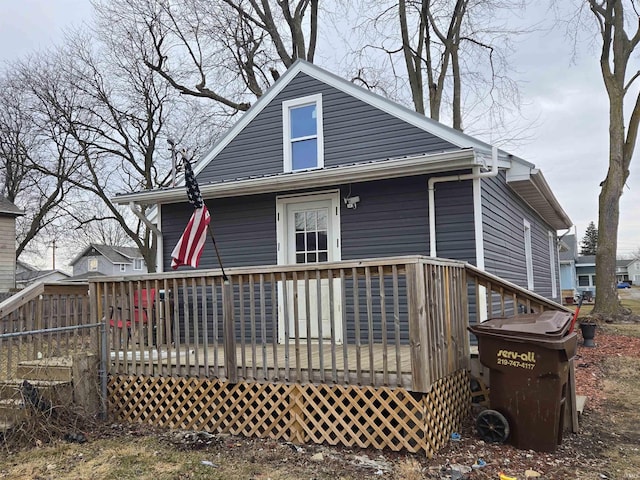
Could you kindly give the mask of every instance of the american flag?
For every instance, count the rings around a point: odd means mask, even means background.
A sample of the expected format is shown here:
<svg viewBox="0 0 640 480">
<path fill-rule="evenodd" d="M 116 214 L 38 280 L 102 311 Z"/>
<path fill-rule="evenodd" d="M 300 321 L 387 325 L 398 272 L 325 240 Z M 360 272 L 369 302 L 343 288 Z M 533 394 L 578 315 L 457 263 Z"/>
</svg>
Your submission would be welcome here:
<svg viewBox="0 0 640 480">
<path fill-rule="evenodd" d="M 211 219 L 210 215 L 204 202 L 192 168 L 189 160 L 183 157 L 185 172 L 185 183 L 188 199 L 190 203 L 195 209 L 182 235 L 172 253 L 172 260 L 171 265 L 172 269 L 176 269 L 182 265 L 189 265 L 197 269 L 203 251 L 207 236 L 207 229 Z"/>
</svg>

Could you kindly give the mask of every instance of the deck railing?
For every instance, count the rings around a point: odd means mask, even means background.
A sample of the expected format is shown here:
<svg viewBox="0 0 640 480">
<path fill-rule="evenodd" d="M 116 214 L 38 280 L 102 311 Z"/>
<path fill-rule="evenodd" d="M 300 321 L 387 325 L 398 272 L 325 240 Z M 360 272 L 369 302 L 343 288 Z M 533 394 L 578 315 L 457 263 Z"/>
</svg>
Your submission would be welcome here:
<svg viewBox="0 0 640 480">
<path fill-rule="evenodd" d="M 22 290 L 0 304 L 0 379 L 12 379 L 20 362 L 51 357 L 68 356 L 78 353 L 92 352 L 97 354 L 99 350 L 99 330 L 97 325 L 90 325 L 89 298 L 89 284 L 69 283 L 39 283 Z"/>
<path fill-rule="evenodd" d="M 572 312 L 570 309 L 503 279 L 467 264 L 466 266 L 467 276 L 475 287 L 475 293 L 474 297 L 476 307 L 475 311 L 480 311 L 486 307 L 487 318 L 504 317 L 525 313 L 540 313 L 546 310 L 560 310 Z"/>
<path fill-rule="evenodd" d="M 464 263 L 413 256 L 307 265 L 271 266 L 228 269 L 226 283 L 219 270 L 176 272 L 130 277 L 92 279 L 90 283 L 96 318 L 105 320 L 110 331 L 111 373 L 163 375 L 194 375 L 222 378 L 232 382 L 243 380 L 263 382 L 306 382 L 401 387 L 416 391 L 428 391 L 434 381 L 467 366 L 468 358 L 468 322 L 465 268 Z"/>
<path fill-rule="evenodd" d="M 94 321 L 104 320 L 109 330 L 110 370 L 112 374 L 218 377 L 233 383 L 239 381 L 401 387 L 411 391 L 428 392 L 433 382 L 469 366 L 469 320 L 481 310 L 484 296 L 490 316 L 509 315 L 522 310 L 563 309 L 560 305 L 462 262 L 418 256 L 409 256 L 317 264 L 229 268 L 226 282 L 220 270 L 196 270 L 121 277 L 102 277 L 90 280 Z"/>
</svg>

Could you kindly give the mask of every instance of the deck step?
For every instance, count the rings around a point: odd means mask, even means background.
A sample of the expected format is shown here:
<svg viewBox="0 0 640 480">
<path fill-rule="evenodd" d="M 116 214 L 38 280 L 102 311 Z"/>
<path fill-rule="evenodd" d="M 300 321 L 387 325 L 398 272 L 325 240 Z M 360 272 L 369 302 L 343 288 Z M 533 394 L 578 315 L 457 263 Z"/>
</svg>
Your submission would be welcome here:
<svg viewBox="0 0 640 480">
<path fill-rule="evenodd" d="M 32 380 L 55 381 L 61 381 L 72 382 L 72 359 L 68 357 L 57 357 L 45 359 L 21 362 L 17 367 L 16 376 L 19 378 L 24 378 L 31 382 Z"/>
<path fill-rule="evenodd" d="M 55 404 L 68 404 L 72 402 L 73 396 L 73 386 L 72 382 L 59 380 L 28 380 L 27 381 L 38 390 L 39 394 L 44 398 Z M 0 380 L 0 400 L 7 399 L 22 399 L 22 394 L 20 389 L 24 379 L 15 379 L 13 380 Z"/>
</svg>

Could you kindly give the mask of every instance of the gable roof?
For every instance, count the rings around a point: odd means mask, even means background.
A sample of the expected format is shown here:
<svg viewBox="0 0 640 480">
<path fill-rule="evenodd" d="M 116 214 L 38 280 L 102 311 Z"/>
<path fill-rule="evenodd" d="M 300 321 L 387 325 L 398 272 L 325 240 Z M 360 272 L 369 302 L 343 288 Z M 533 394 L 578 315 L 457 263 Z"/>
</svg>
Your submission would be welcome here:
<svg viewBox="0 0 640 480">
<path fill-rule="evenodd" d="M 562 242 L 566 245 L 567 249 L 560 251 L 559 255 L 560 261 L 572 261 L 576 260 L 577 254 L 577 243 L 575 234 L 568 234 L 563 237 Z"/>
<path fill-rule="evenodd" d="M 68 278 L 70 275 L 62 271 L 55 269 L 56 270 L 51 269 L 47 270 L 33 270 L 21 272 L 16 274 L 15 278 L 17 282 L 33 282 L 39 279 L 44 278 L 51 275 L 58 274 Z"/>
<path fill-rule="evenodd" d="M 36 268 L 29 264 L 20 260 L 17 260 L 16 263 L 16 267 L 20 267 L 26 271 L 33 271 L 37 270 Z"/>
<path fill-rule="evenodd" d="M 594 255 L 582 255 L 577 257 L 576 264 L 578 266 L 595 266 L 596 262 L 596 256 Z"/>
<path fill-rule="evenodd" d="M 90 244 L 71 260 L 70 265 L 74 265 L 79 260 L 86 255 L 92 250 L 94 250 L 113 264 L 131 264 L 134 258 L 142 258 L 138 247 L 114 246 L 99 244 Z"/>
<path fill-rule="evenodd" d="M 394 159 L 387 158 L 365 164 L 342 165 L 333 172 L 328 169 L 283 173 L 262 177 L 245 178 L 211 184 L 200 184 L 200 190 L 205 198 L 236 196 L 299 188 L 320 187 L 343 182 L 345 179 L 361 181 L 447 171 L 486 165 L 491 154 L 492 146 L 463 132 L 454 129 L 338 76 L 302 59 L 297 61 L 262 95 L 202 158 L 193 168 L 196 176 L 245 129 L 298 74 L 302 73 L 366 103 L 424 131 L 440 138 L 455 146 L 455 150 L 401 158 L 400 160 L 412 159 L 421 164 L 410 174 Z M 504 151 L 498 150 L 499 167 L 511 169 L 515 164 L 519 167 L 517 176 L 508 180 L 512 189 L 553 227 L 557 229 L 568 228 L 573 224 L 551 191 L 541 172 L 534 165 Z M 116 203 L 171 203 L 184 201 L 184 189 L 180 186 L 119 195 L 111 199 Z M 370 168 L 384 162 L 392 164 L 378 170 L 378 176 L 371 174 Z M 395 174 L 389 170 L 396 164 Z M 457 163 L 450 162 L 452 158 L 457 159 Z"/>
<path fill-rule="evenodd" d="M 24 215 L 24 211 L 19 208 L 9 200 L 2 196 L 0 196 L 0 213 L 9 216 L 19 216 Z"/>
<path fill-rule="evenodd" d="M 626 267 L 635 261 L 635 259 L 617 259 L 616 262 L 616 267 Z"/>
<path fill-rule="evenodd" d="M 353 83 L 314 64 L 298 59 L 252 106 L 203 157 L 194 168 L 194 172 L 197 176 L 208 164 L 222 150 L 296 77 L 299 73 L 303 73 L 362 101 L 427 132 L 447 141 L 461 149 L 474 149 L 487 155 L 491 154 L 492 146 L 458 130 L 454 129 L 369 90 Z M 500 152 L 506 158 L 507 152 Z M 534 167 L 530 163 L 522 161 L 530 166 Z"/>
</svg>

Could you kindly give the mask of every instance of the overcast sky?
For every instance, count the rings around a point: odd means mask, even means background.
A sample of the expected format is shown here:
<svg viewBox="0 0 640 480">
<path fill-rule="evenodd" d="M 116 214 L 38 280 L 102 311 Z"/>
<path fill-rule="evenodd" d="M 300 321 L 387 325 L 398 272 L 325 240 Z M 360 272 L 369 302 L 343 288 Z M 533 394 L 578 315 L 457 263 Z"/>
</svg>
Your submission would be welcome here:
<svg viewBox="0 0 640 480">
<path fill-rule="evenodd" d="M 576 226 L 579 240 L 583 235 L 589 221 L 595 221 L 597 226 L 599 184 L 605 178 L 607 169 L 607 101 L 599 70 L 597 51 L 584 51 L 571 63 L 571 47 L 561 31 L 557 29 L 532 33 L 517 45 L 517 51 L 512 60 L 521 82 L 523 103 L 522 114 L 535 125 L 526 144 L 506 149 L 539 167 L 561 204 Z M 63 30 L 90 18 L 92 9 L 88 0 L 0 0 L 0 62 L 12 60 L 61 40 Z M 640 161 L 635 157 L 631 164 L 631 175 L 621 201 L 621 213 L 618 250 L 619 255 L 629 254 L 640 247 Z M 546 12 L 534 11 L 527 14 L 527 22 L 542 19 Z"/>
</svg>

